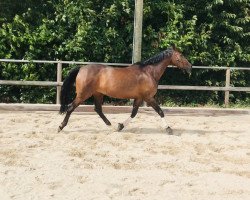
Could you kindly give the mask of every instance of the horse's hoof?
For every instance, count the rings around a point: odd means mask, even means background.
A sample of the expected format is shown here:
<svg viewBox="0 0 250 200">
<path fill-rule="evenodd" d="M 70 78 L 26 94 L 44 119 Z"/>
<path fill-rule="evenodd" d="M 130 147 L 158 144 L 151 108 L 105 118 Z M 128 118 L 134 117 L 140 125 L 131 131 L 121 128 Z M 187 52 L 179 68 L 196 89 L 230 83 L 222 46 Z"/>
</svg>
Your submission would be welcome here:
<svg viewBox="0 0 250 200">
<path fill-rule="evenodd" d="M 166 129 L 166 131 L 169 135 L 173 135 L 173 130 L 168 126 Z"/>
<path fill-rule="evenodd" d="M 125 126 L 121 123 L 118 123 L 118 126 L 117 131 L 121 131 L 124 127 Z"/>
</svg>

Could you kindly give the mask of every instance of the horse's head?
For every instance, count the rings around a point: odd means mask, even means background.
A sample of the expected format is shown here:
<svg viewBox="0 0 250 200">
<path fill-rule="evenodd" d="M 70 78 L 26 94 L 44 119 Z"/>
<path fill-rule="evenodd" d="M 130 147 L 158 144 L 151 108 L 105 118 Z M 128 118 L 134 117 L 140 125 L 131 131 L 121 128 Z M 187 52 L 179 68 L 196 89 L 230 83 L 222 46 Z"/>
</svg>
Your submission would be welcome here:
<svg viewBox="0 0 250 200">
<path fill-rule="evenodd" d="M 180 51 L 176 49 L 175 45 L 173 45 L 173 51 L 170 64 L 176 66 L 181 69 L 187 72 L 187 73 L 191 73 L 192 66 L 190 62 L 184 57 Z"/>
</svg>

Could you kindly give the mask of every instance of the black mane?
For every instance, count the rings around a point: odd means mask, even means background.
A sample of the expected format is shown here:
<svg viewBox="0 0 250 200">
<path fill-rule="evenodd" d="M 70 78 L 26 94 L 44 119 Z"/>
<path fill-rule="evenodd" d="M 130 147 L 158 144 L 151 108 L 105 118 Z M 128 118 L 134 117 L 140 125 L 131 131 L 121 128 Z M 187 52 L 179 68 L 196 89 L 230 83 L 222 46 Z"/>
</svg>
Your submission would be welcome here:
<svg viewBox="0 0 250 200">
<path fill-rule="evenodd" d="M 140 67 L 144 67 L 148 65 L 152 65 L 156 64 L 160 62 L 167 57 L 168 57 L 172 56 L 173 50 L 173 48 L 168 48 L 168 49 L 148 59 L 144 61 L 142 61 L 135 63 L 135 65 L 139 65 Z"/>
</svg>

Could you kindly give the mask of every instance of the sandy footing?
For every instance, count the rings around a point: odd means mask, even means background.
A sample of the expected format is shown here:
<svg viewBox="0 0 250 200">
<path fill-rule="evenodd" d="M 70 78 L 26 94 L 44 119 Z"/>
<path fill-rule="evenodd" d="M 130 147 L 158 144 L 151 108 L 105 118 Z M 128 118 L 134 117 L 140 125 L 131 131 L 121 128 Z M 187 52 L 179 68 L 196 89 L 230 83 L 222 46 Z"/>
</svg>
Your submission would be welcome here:
<svg viewBox="0 0 250 200">
<path fill-rule="evenodd" d="M 141 113 L 121 132 L 111 131 L 96 114 L 73 113 L 68 126 L 61 132 L 57 134 L 57 129 L 64 116 L 59 115 L 55 112 L 1 112 L 0 117 L 0 200 L 7 200 L 11 199 L 20 200 L 48 200 L 52 199 L 69 200 L 104 200 L 112 199 L 119 200 L 123 199 L 134 200 L 160 200 L 165 199 L 172 200 L 192 200 L 196 199 L 219 200 L 227 199 L 240 200 L 250 200 L 250 115 L 208 116 L 171 115 L 167 117 L 169 124 L 174 131 L 174 135 L 167 135 L 161 128 L 161 119 L 154 113 Z M 106 116 L 115 124 L 125 121 L 130 114 L 110 114 Z"/>
</svg>

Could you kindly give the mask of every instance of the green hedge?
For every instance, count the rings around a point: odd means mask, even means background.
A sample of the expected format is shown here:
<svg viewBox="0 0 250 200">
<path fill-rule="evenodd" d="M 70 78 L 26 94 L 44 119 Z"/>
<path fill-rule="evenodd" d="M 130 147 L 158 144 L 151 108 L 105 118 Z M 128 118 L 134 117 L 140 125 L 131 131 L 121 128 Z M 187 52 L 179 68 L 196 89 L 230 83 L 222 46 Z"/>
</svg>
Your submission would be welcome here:
<svg viewBox="0 0 250 200">
<path fill-rule="evenodd" d="M 0 57 L 14 59 L 65 60 L 131 63 L 133 36 L 133 24 L 134 0 L 112 0 L 102 1 L 98 0 L 74 1 L 63 0 L 37 1 L 23 0 L 21 6 L 18 0 L 11 1 L 7 0 L 0 9 L 9 12 L 0 12 Z M 193 65 L 244 66 L 250 66 L 250 31 L 249 0 L 232 0 L 228 1 L 218 0 L 209 1 L 205 0 L 198 1 L 192 0 L 180 0 L 170 1 L 160 0 L 158 1 L 144 1 L 142 58 L 146 59 L 168 47 L 171 43 L 175 43 L 183 52 Z M 52 65 L 36 64 L 20 64 L 0 63 L 0 79 L 9 80 L 56 80 L 56 67 Z M 225 78 L 225 70 L 194 70 L 190 77 L 174 69 L 168 69 L 159 84 L 194 85 L 201 85 L 224 86 Z M 179 91 L 159 91 L 157 98 L 160 103 L 165 104 L 190 105 L 222 104 L 224 99 L 222 92 Z M 22 87 L 10 86 L 0 86 L 0 102 L 38 102 L 55 103 L 55 88 Z M 230 83 L 234 86 L 250 86 L 250 73 L 245 71 L 233 71 Z M 249 93 L 240 92 L 231 94 L 231 102 L 249 104 Z M 65 66 L 63 72 L 64 76 L 72 66 Z M 107 98 L 108 103 L 115 100 Z"/>
</svg>

